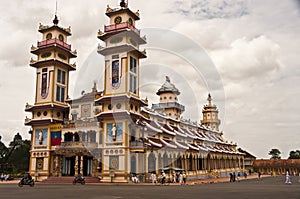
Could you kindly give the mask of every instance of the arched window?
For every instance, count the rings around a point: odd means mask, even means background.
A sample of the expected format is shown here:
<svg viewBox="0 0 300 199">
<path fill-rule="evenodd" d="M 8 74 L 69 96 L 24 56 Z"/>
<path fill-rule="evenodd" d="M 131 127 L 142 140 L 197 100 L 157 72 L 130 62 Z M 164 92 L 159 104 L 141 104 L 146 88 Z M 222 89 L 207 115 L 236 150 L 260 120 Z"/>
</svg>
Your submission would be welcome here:
<svg viewBox="0 0 300 199">
<path fill-rule="evenodd" d="M 169 166 L 168 165 L 168 158 L 166 153 L 164 153 L 163 158 L 163 167 Z"/>
<path fill-rule="evenodd" d="M 153 152 L 151 152 L 148 157 L 148 171 L 149 173 L 157 171 L 156 170 L 156 160 L 155 156 Z"/>
<path fill-rule="evenodd" d="M 136 159 L 135 155 L 132 155 L 131 158 L 131 167 L 130 171 L 132 174 L 136 174 Z"/>
<path fill-rule="evenodd" d="M 90 135 L 90 141 L 91 143 L 95 143 L 96 141 L 96 132 L 94 131 L 89 131 Z"/>
<path fill-rule="evenodd" d="M 193 159 L 192 154 L 190 154 L 189 161 L 189 171 L 192 171 L 193 169 Z"/>
<path fill-rule="evenodd" d="M 74 135 L 74 140 L 75 142 L 79 142 L 80 141 L 79 136 L 80 135 L 76 132 Z"/>
</svg>

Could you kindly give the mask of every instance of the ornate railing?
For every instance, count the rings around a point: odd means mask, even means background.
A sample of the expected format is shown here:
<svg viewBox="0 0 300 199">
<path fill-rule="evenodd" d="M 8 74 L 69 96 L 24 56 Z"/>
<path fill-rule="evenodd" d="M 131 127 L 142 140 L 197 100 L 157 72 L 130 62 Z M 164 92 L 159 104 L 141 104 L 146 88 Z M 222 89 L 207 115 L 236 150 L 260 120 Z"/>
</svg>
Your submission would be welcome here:
<svg viewBox="0 0 300 199">
<path fill-rule="evenodd" d="M 105 32 L 109 32 L 119 30 L 125 29 L 129 29 L 136 33 L 136 34 L 140 36 L 140 30 L 135 28 L 132 24 L 131 26 L 128 22 L 124 22 L 122 23 L 116 24 L 105 26 L 104 29 Z"/>
<path fill-rule="evenodd" d="M 45 40 L 45 41 L 38 42 L 37 46 L 40 47 L 44 47 L 50 45 L 56 44 L 66 49 L 67 50 L 71 50 L 71 45 L 68 44 L 64 42 L 59 40 L 59 39 L 54 38 L 54 39 Z"/>
</svg>

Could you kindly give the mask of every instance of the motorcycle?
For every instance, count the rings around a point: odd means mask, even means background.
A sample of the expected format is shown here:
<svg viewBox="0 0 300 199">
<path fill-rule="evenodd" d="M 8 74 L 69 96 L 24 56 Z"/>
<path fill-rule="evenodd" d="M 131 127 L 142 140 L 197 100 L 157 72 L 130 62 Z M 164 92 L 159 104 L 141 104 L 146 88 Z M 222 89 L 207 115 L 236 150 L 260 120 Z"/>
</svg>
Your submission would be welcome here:
<svg viewBox="0 0 300 199">
<path fill-rule="evenodd" d="M 19 183 L 18 184 L 19 187 L 23 187 L 23 185 L 29 185 L 31 187 L 35 186 L 33 185 L 35 184 L 33 179 L 23 179 L 25 178 L 21 179 Z"/>
<path fill-rule="evenodd" d="M 85 184 L 85 178 L 81 177 L 75 177 L 75 178 L 73 181 L 74 186 L 76 183 L 79 183 L 83 185 Z"/>
</svg>

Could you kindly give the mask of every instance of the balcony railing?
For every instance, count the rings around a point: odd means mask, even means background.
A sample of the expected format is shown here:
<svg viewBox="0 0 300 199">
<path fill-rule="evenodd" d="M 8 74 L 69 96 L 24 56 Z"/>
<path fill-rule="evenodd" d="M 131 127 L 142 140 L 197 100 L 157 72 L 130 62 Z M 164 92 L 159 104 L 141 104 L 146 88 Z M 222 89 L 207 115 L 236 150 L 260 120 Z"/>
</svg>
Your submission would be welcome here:
<svg viewBox="0 0 300 199">
<path fill-rule="evenodd" d="M 132 24 L 131 26 L 128 22 L 122 22 L 124 23 L 109 25 L 104 27 L 104 31 L 106 32 L 117 31 L 115 30 L 129 29 L 136 33 L 136 34 L 140 36 L 140 30 L 135 28 Z"/>
<path fill-rule="evenodd" d="M 54 39 L 45 40 L 45 41 L 38 42 L 37 46 L 39 47 L 43 47 L 51 45 L 56 44 L 66 49 L 67 50 L 71 50 L 71 45 L 68 44 L 64 42 L 59 40 L 59 39 L 54 38 Z"/>
<path fill-rule="evenodd" d="M 186 108 L 182 105 L 176 102 L 169 102 L 167 103 L 162 103 L 156 104 L 152 104 L 152 108 L 154 109 L 161 108 L 166 108 L 175 107 L 181 109 L 183 112 L 185 109 Z"/>
</svg>

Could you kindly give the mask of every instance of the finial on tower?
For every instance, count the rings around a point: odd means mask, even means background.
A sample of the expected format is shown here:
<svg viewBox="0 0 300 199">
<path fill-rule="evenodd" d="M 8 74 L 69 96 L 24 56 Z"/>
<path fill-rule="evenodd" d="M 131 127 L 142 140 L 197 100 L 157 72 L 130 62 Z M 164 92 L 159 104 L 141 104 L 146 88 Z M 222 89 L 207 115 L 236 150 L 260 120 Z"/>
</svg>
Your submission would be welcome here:
<svg viewBox="0 0 300 199">
<path fill-rule="evenodd" d="M 54 25 L 57 25 L 59 21 L 57 17 L 57 15 L 55 15 L 55 17 L 53 21 Z"/>
<path fill-rule="evenodd" d="M 126 6 L 125 0 L 121 0 L 120 5 L 122 8 L 125 8 Z"/>
<path fill-rule="evenodd" d="M 207 100 L 208 100 L 210 106 L 212 99 L 212 98 L 209 92 L 208 96 Z"/>
<path fill-rule="evenodd" d="M 94 82 L 94 86 L 93 84 L 92 92 L 97 92 L 97 84 L 95 80 Z"/>
</svg>

